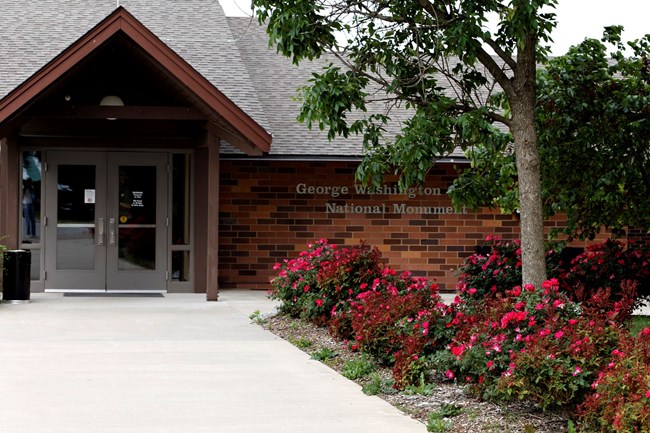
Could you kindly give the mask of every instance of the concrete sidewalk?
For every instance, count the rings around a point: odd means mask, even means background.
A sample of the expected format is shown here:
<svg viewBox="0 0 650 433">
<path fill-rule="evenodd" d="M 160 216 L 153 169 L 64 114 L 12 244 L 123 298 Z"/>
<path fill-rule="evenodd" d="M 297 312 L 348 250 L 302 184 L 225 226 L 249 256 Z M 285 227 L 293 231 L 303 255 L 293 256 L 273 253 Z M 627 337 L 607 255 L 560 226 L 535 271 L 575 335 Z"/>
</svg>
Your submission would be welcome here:
<svg viewBox="0 0 650 433">
<path fill-rule="evenodd" d="M 268 311 L 274 307 L 262 291 L 223 291 L 219 302 L 205 302 L 205 295 L 169 294 L 162 298 L 136 297 L 65 297 L 60 294 L 33 294 L 31 305 L 0 305 L 0 431 L 4 433 L 229 433 L 277 432 L 300 433 L 322 432 L 353 433 L 425 433 L 427 428 L 378 398 L 364 395 L 358 386 L 257 325 L 251 324 L 247 316 L 255 310 Z"/>
</svg>

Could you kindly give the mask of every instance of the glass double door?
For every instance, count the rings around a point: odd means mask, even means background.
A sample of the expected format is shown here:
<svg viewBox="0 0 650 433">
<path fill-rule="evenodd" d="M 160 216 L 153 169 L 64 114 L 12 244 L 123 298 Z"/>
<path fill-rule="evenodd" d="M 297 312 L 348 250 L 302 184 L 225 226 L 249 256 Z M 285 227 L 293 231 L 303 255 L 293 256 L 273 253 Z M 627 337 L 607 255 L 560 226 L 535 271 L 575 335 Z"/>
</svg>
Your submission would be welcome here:
<svg viewBox="0 0 650 433">
<path fill-rule="evenodd" d="M 46 179 L 45 266 L 44 290 L 69 291 L 162 291 L 166 290 L 167 258 L 167 155 L 159 153 L 105 152 L 60 152 L 48 152 Z"/>
</svg>

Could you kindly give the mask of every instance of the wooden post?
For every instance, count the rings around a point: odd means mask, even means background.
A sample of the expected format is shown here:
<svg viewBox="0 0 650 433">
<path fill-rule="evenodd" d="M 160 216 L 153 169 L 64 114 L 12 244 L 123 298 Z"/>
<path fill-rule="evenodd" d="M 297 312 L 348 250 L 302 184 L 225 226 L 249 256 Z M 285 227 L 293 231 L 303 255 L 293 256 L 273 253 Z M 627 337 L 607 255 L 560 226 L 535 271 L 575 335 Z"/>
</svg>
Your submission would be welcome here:
<svg viewBox="0 0 650 433">
<path fill-rule="evenodd" d="M 207 178 L 208 186 L 208 193 L 207 208 L 208 206 L 206 231 L 208 241 L 207 250 L 207 266 L 206 270 L 207 278 L 207 285 L 206 296 L 208 301 L 218 301 L 218 289 L 219 225 L 219 203 L 220 197 L 219 192 L 220 184 L 219 180 L 220 176 L 219 139 L 212 134 L 208 134 L 208 174 Z"/>
<path fill-rule="evenodd" d="M 20 180 L 18 173 L 19 165 L 18 151 L 16 143 L 6 138 L 0 139 L 0 203 L 3 203 L 0 207 L 0 242 L 9 248 L 14 249 L 18 248 L 19 234 L 19 230 L 20 226 L 18 218 L 22 204 L 22 200 L 19 200 Z"/>
<path fill-rule="evenodd" d="M 195 196 L 195 292 L 205 292 L 208 301 L 216 301 L 218 296 L 219 206 L 219 142 L 217 137 L 208 133 L 203 144 L 196 149 Z"/>
</svg>

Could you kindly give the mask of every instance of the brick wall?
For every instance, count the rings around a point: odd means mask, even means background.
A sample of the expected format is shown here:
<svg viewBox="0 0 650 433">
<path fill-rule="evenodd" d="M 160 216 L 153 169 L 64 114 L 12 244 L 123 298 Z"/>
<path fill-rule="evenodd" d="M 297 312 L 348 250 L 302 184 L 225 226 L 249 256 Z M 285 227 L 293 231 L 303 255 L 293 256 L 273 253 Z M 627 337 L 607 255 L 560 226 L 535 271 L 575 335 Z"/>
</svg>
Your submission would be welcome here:
<svg viewBox="0 0 650 433">
<path fill-rule="evenodd" d="M 388 194 L 360 194 L 355 190 L 354 177 L 356 162 L 280 162 L 267 160 L 237 161 L 225 159 L 221 163 L 219 270 L 220 288 L 268 288 L 274 263 L 296 255 L 311 241 L 326 237 L 332 243 L 351 245 L 364 241 L 379 248 L 385 261 L 398 271 L 409 270 L 418 275 L 435 278 L 442 290 L 453 290 L 458 279 L 454 272 L 463 261 L 487 235 L 495 234 L 507 239 L 518 239 L 519 221 L 515 215 L 501 215 L 498 210 L 485 209 L 478 212 L 451 213 L 451 201 L 444 193 L 456 174 L 452 165 L 441 165 L 431 173 L 427 185 L 413 191 L 414 197 L 398 194 L 391 183 L 387 183 Z M 553 221 L 548 227 L 556 226 L 560 221 Z"/>
<path fill-rule="evenodd" d="M 650 232 L 642 229 L 636 228 L 630 228 L 628 232 L 628 242 L 637 244 L 638 245 L 650 245 Z"/>
</svg>

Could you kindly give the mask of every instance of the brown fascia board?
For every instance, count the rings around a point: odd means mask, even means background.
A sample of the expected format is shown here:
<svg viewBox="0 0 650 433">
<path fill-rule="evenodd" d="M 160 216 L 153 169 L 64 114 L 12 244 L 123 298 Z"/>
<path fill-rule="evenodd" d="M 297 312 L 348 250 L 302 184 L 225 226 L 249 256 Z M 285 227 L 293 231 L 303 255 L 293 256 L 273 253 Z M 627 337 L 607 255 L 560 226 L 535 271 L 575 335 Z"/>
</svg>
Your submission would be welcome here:
<svg viewBox="0 0 650 433">
<path fill-rule="evenodd" d="M 117 33 L 122 31 L 201 100 L 217 115 L 222 118 L 244 137 L 231 144 L 241 146 L 241 150 L 250 153 L 250 143 L 264 153 L 269 152 L 272 139 L 271 135 L 190 65 L 149 30 L 124 8 L 120 6 L 110 15 L 6 96 L 0 102 L 0 126 L 79 62 Z"/>
</svg>

